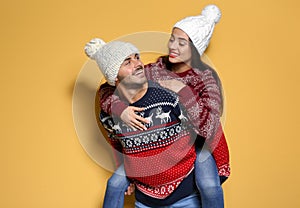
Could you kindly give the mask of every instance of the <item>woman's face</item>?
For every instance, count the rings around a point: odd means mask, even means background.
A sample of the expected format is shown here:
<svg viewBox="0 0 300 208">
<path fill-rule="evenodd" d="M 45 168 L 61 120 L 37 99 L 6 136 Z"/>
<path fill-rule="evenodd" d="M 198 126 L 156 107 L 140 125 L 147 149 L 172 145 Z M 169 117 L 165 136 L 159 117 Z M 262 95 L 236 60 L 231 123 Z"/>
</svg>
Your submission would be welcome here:
<svg viewBox="0 0 300 208">
<path fill-rule="evenodd" d="M 169 55 L 169 61 L 172 63 L 181 63 L 183 62 L 188 65 L 191 66 L 192 50 L 191 51 L 190 41 L 188 35 L 180 29 L 176 28 L 174 28 L 172 32 L 171 36 L 168 43 Z"/>
</svg>

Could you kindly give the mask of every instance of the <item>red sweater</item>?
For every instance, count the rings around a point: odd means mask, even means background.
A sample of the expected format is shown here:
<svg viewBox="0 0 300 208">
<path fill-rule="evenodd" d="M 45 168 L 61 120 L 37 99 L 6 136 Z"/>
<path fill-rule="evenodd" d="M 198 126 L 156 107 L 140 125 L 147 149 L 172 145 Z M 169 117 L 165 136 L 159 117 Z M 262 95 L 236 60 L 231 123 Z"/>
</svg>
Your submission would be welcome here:
<svg viewBox="0 0 300 208">
<path fill-rule="evenodd" d="M 178 186 L 193 170 L 196 157 L 194 142 L 195 138 L 193 133 L 190 129 L 187 120 L 182 120 L 184 115 L 179 103 L 185 103 L 188 97 L 184 95 L 180 98 L 176 94 L 165 89 L 156 83 L 149 81 L 150 85 L 145 95 L 136 102 L 130 105 L 144 108 L 144 112 L 137 113 L 149 118 L 150 116 L 152 121 L 147 130 L 141 131 L 132 129 L 124 123 L 118 118 L 113 118 L 105 112 L 101 111 L 100 116 L 100 120 L 108 132 L 113 132 L 109 137 L 111 145 L 117 149 L 121 146 L 122 151 L 124 158 L 124 165 L 127 177 L 131 178 L 135 183 L 138 189 L 145 194 L 154 198 L 163 199 L 170 195 Z"/>
<path fill-rule="evenodd" d="M 221 98 L 220 91 L 215 79 L 209 69 L 202 71 L 195 69 L 191 69 L 182 73 L 174 73 L 166 69 L 165 65 L 160 58 L 156 63 L 152 63 L 145 66 L 146 75 L 148 79 L 156 82 L 160 80 L 173 79 L 179 80 L 189 86 L 184 88 L 179 92 L 179 96 L 190 94 L 190 101 L 184 102 L 183 104 L 186 110 L 189 119 L 194 126 L 199 127 L 194 131 L 199 135 L 206 139 L 217 164 L 219 175 L 228 177 L 230 175 L 229 154 L 228 146 L 225 137 L 220 120 L 220 114 Z M 100 105 L 102 110 L 110 114 L 120 116 L 123 111 L 128 105 L 119 100 L 117 96 L 113 94 L 114 90 L 114 87 L 106 87 L 101 89 L 100 90 Z M 192 105 L 188 105 L 196 101 L 199 106 Z"/>
</svg>

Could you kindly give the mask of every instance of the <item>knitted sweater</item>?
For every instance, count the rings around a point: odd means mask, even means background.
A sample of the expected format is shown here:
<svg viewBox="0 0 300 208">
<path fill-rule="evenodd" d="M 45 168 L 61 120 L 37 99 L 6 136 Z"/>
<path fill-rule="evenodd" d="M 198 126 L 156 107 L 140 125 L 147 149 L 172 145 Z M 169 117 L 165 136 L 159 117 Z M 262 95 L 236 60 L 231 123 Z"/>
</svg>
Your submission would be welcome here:
<svg viewBox="0 0 300 208">
<path fill-rule="evenodd" d="M 179 103 L 179 97 L 174 93 L 161 87 L 156 83 L 149 81 L 149 86 L 145 95 L 139 100 L 131 105 L 138 107 L 142 107 L 146 110 L 137 113 L 145 118 L 149 119 L 148 129 L 144 131 L 135 130 L 129 127 L 118 118 L 113 118 L 102 110 L 100 114 L 100 121 L 108 132 L 113 132 L 110 136 L 110 141 L 113 147 L 119 148 L 121 143 L 124 159 L 124 165 L 127 177 L 133 180 L 140 191 L 151 197 L 159 199 L 163 199 L 170 195 L 191 172 L 193 169 L 196 156 L 194 144 L 195 139 L 195 135 L 190 132 L 182 110 Z M 184 97 L 181 99 L 186 101 Z"/>
<path fill-rule="evenodd" d="M 167 79 L 176 79 L 186 84 L 194 93 L 199 95 L 200 99 L 198 101 L 200 108 L 196 109 L 187 108 L 189 119 L 193 121 L 195 125 L 199 127 L 198 135 L 205 138 L 207 143 L 209 146 L 217 165 L 219 176 L 229 177 L 230 173 L 229 154 L 229 150 L 220 120 L 220 113 L 221 98 L 219 86 L 217 85 L 216 81 L 211 72 L 208 65 L 206 70 L 202 71 L 198 69 L 194 68 L 181 73 L 173 73 L 167 70 L 165 65 L 160 57 L 156 63 L 146 65 L 145 69 L 147 77 L 152 80 L 155 81 Z"/>
<path fill-rule="evenodd" d="M 191 88 L 185 88 L 179 92 L 182 94 L 190 95 L 190 101 L 183 103 L 184 106 L 187 111 L 188 118 L 192 121 L 193 125 L 199 127 L 196 131 L 198 135 L 206 139 L 206 141 L 209 145 L 217 165 L 219 175 L 222 176 L 229 177 L 230 173 L 229 154 L 228 147 L 222 126 L 219 119 L 221 114 L 219 106 L 221 105 L 220 91 L 215 79 L 209 69 L 202 71 L 194 68 L 182 73 L 174 73 L 167 70 L 165 65 L 160 57 L 157 62 L 146 65 L 145 68 L 147 78 L 154 81 L 170 79 L 176 79 L 181 81 Z M 120 116 L 123 111 L 128 105 L 119 100 L 118 96 L 114 95 L 115 87 L 104 85 L 99 89 L 100 97 L 100 106 L 102 110 L 110 114 Z M 192 103 L 197 101 L 198 105 L 194 105 L 188 106 L 187 103 Z M 193 94 L 197 96 L 192 96 Z"/>
</svg>

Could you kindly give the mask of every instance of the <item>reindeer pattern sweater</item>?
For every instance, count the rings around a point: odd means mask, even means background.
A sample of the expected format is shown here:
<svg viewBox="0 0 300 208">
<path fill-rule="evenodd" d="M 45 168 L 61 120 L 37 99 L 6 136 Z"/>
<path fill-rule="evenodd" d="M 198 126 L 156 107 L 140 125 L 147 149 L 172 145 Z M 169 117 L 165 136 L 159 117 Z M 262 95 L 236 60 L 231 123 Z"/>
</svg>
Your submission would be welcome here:
<svg viewBox="0 0 300 208">
<path fill-rule="evenodd" d="M 220 109 L 221 101 L 219 88 L 210 70 L 209 69 L 202 71 L 194 68 L 182 73 L 174 73 L 167 70 L 165 65 L 160 57 L 156 63 L 152 63 L 145 66 L 145 70 L 147 78 L 156 82 L 160 80 L 176 79 L 181 81 L 188 86 L 179 92 L 179 98 L 186 96 L 190 97 L 182 103 L 187 111 L 188 118 L 196 129 L 197 134 L 206 140 L 209 145 L 216 162 L 218 169 L 219 175 L 227 178 L 230 174 L 229 151 L 225 135 L 220 120 Z M 123 111 L 128 105 L 121 101 L 118 96 L 114 94 L 115 88 L 104 83 L 99 90 L 100 104 L 101 109 L 107 113 L 115 115 L 119 117 Z M 196 101 L 199 105 L 194 105 Z"/>
<path fill-rule="evenodd" d="M 139 191 L 148 196 L 158 199 L 163 199 L 170 195 L 193 170 L 196 156 L 194 144 L 195 138 L 195 134 L 191 133 L 185 122 L 186 117 L 181 109 L 179 102 L 179 97 L 174 93 L 163 88 L 156 83 L 149 81 L 149 87 L 145 95 L 139 100 L 131 105 L 138 107 L 142 107 L 146 110 L 138 113 L 149 120 L 148 129 L 144 131 L 134 130 L 121 121 L 120 119 L 112 117 L 101 110 L 100 117 L 101 122 L 108 132 L 112 132 L 109 139 L 112 146 L 118 149 L 121 144 L 124 157 L 124 165 L 127 177 L 134 181 Z"/>
</svg>

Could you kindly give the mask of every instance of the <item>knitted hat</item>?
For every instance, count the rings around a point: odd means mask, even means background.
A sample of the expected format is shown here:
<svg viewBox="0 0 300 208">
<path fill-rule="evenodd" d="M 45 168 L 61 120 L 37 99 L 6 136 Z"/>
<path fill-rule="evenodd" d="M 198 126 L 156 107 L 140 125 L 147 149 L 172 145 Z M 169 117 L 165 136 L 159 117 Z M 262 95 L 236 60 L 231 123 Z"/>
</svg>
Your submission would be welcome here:
<svg viewBox="0 0 300 208">
<path fill-rule="evenodd" d="M 214 28 L 215 24 L 218 23 L 221 17 L 221 12 L 219 8 L 215 5 L 207 5 L 202 11 L 201 15 L 197 16 L 193 16 L 187 17 L 177 22 L 174 26 L 175 27 L 180 29 L 186 33 L 192 41 L 201 56 L 203 54 L 207 47 L 211 38 Z"/>
<path fill-rule="evenodd" d="M 102 40 L 98 38 L 95 38 L 85 45 L 85 52 L 88 57 L 96 61 L 101 71 L 107 80 L 108 84 L 115 86 L 115 79 L 117 78 L 118 72 L 122 64 L 126 58 L 132 54 L 140 53 L 139 51 L 135 46 L 130 43 L 118 41 L 114 41 L 106 43 Z"/>
</svg>

